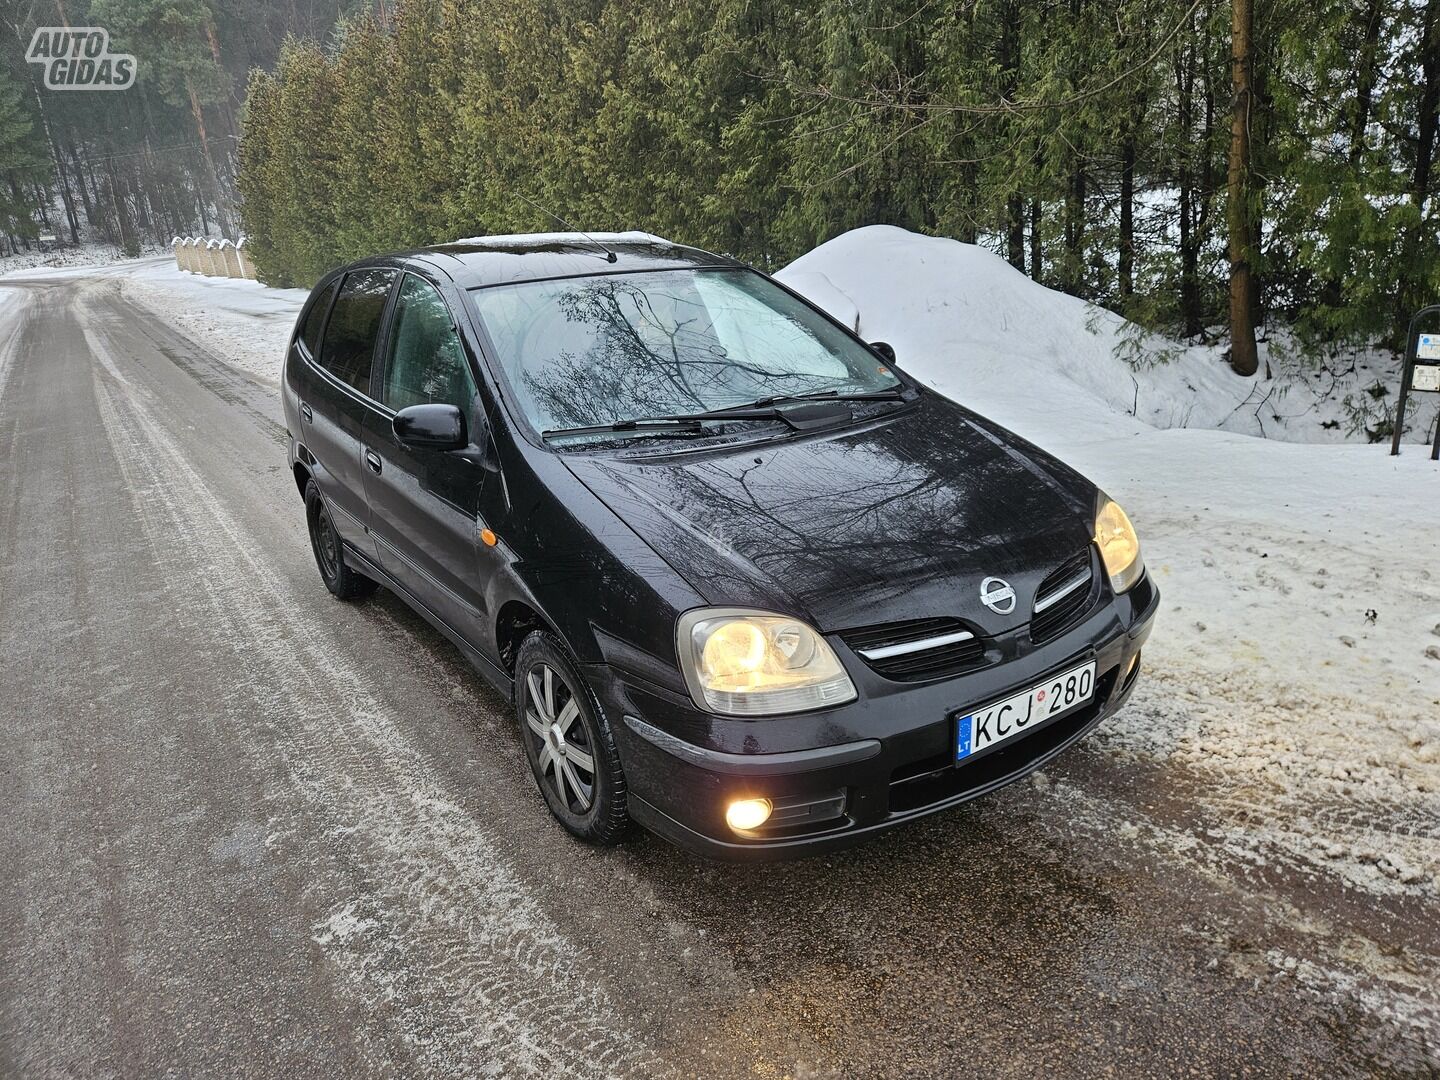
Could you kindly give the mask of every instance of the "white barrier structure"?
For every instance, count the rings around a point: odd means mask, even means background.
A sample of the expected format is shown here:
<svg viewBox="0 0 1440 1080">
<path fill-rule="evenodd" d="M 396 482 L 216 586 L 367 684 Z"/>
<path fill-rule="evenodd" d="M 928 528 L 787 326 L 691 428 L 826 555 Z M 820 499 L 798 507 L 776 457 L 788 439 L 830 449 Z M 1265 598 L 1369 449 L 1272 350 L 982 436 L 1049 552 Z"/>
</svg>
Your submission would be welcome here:
<svg viewBox="0 0 1440 1080">
<path fill-rule="evenodd" d="M 256 280 L 255 268 L 248 251 L 248 238 L 242 236 L 236 244 L 235 249 L 240 268 L 240 277 L 245 279 Z"/>
<path fill-rule="evenodd" d="M 178 237 L 172 238 L 172 248 L 178 269 L 207 276 L 255 280 L 256 275 L 254 266 L 246 249 L 246 238 L 242 237 L 236 244 L 224 238 Z"/>
<path fill-rule="evenodd" d="M 239 260 L 233 243 L 227 239 L 220 241 L 217 251 L 223 265 L 223 274 L 230 278 L 237 278 L 241 277 Z"/>
</svg>

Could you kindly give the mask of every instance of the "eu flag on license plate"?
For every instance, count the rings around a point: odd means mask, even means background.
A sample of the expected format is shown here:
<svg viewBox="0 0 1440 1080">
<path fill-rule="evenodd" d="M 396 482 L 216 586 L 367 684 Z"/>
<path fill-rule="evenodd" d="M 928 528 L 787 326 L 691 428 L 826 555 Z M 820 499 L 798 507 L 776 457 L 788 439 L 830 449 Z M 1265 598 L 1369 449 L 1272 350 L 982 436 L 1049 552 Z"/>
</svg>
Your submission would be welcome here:
<svg viewBox="0 0 1440 1080">
<path fill-rule="evenodd" d="M 957 741 L 956 758 L 960 759 L 968 756 L 972 751 L 972 732 L 973 716 L 965 716 L 958 721 L 957 728 Z"/>
</svg>

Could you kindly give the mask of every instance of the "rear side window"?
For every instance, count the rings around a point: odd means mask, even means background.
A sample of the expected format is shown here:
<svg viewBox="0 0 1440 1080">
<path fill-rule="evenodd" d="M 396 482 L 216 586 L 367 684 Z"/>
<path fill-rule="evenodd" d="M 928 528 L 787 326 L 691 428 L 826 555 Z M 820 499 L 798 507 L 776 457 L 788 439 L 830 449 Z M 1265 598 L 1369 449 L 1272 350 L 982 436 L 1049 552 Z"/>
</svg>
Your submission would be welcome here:
<svg viewBox="0 0 1440 1080">
<path fill-rule="evenodd" d="M 371 365 L 377 336 L 387 297 L 397 270 L 373 268 L 350 273 L 344 280 L 326 326 L 319 359 L 321 366 L 341 380 L 366 395 L 370 395 Z"/>
<path fill-rule="evenodd" d="M 301 332 L 300 337 L 309 356 L 317 358 L 320 341 L 320 335 L 325 318 L 338 286 L 338 282 L 330 285 L 312 304 L 307 313 Z"/>
</svg>

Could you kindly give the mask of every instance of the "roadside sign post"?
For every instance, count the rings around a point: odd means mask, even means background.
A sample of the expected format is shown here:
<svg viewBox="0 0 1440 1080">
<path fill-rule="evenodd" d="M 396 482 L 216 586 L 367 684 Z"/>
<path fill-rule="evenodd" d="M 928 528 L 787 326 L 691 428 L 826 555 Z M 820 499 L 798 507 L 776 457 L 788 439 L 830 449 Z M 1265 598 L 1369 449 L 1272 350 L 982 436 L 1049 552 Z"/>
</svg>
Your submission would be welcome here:
<svg viewBox="0 0 1440 1080">
<path fill-rule="evenodd" d="M 1440 393 L 1440 333 L 1421 334 L 1418 328 L 1420 321 L 1428 316 L 1440 315 L 1440 303 L 1421 308 L 1411 320 L 1407 334 L 1407 349 L 1402 370 L 1402 378 L 1392 440 L 1391 457 L 1399 454 L 1408 395 L 1411 391 Z M 1437 419 L 1436 432 L 1431 454 L 1431 460 L 1440 459 L 1440 419 Z"/>
</svg>

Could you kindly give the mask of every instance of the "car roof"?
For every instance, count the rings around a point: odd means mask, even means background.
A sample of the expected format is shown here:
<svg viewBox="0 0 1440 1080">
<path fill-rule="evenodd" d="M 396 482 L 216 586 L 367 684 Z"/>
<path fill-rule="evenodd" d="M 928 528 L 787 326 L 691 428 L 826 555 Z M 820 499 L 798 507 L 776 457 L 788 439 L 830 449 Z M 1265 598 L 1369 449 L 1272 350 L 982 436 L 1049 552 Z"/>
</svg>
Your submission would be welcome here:
<svg viewBox="0 0 1440 1080">
<path fill-rule="evenodd" d="M 574 276 L 712 266 L 741 266 L 737 261 L 698 249 L 673 243 L 661 237 L 642 232 L 590 233 L 565 232 L 472 237 L 405 253 L 400 257 L 419 260 L 438 268 L 463 288 Z M 606 252 L 615 255 L 612 262 Z"/>
</svg>

